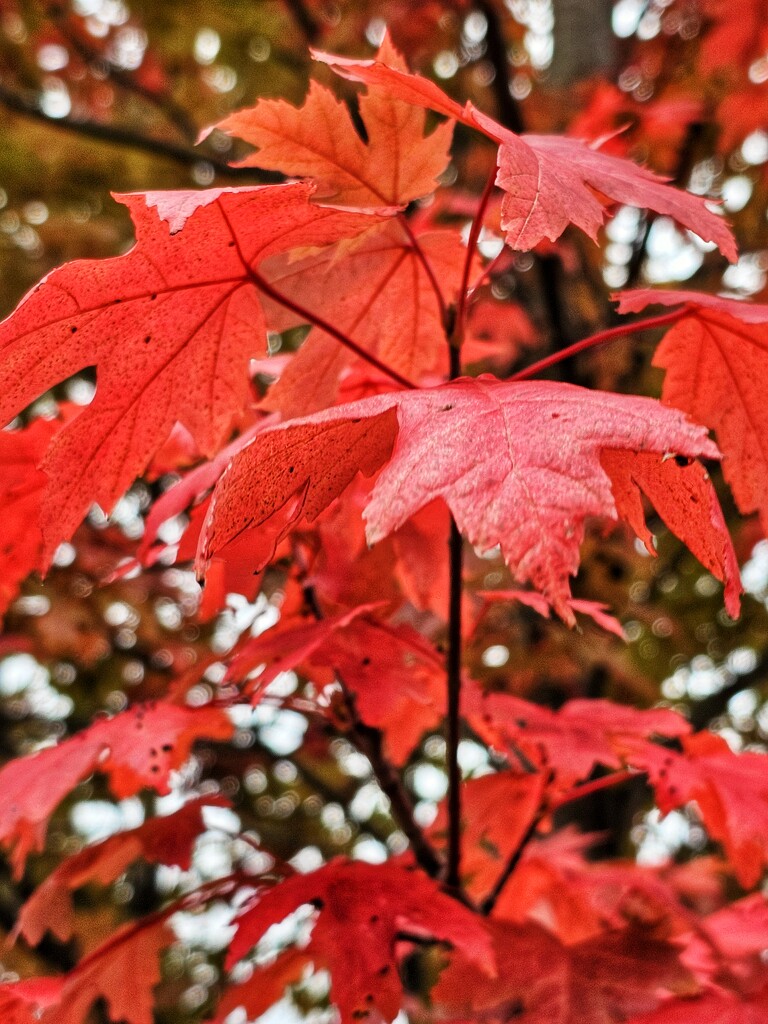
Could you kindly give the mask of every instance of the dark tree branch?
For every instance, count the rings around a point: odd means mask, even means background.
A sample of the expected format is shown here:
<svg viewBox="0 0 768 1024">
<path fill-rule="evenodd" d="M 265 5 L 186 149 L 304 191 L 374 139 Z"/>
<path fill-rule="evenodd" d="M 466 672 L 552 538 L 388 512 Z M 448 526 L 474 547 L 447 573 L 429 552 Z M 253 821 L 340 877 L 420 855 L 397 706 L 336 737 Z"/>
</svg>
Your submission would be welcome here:
<svg viewBox="0 0 768 1024">
<path fill-rule="evenodd" d="M 310 46 L 314 45 L 319 39 L 321 32 L 321 24 L 315 19 L 302 0 L 285 0 L 285 5 L 300 28 Z"/>
<path fill-rule="evenodd" d="M 449 545 L 449 576 L 448 649 L 446 657 L 447 689 L 446 757 L 448 773 L 448 856 L 445 880 L 450 890 L 457 894 L 461 894 L 461 774 L 458 758 L 458 749 L 461 731 L 460 707 L 462 646 L 463 539 L 453 515 L 451 515 Z M 450 378 L 455 379 L 461 375 L 461 358 L 459 344 L 449 338 Z M 457 317 L 455 328 L 458 332 L 463 331 L 463 325 Z M 474 222 L 479 222 L 483 213 L 479 210 Z"/>
<path fill-rule="evenodd" d="M 494 69 L 492 88 L 496 103 L 498 116 L 501 123 L 519 135 L 524 131 L 524 123 L 520 106 L 511 94 L 509 87 L 509 67 L 506 42 L 504 37 L 503 26 L 495 5 L 489 0 L 477 0 L 476 7 L 486 17 L 487 27 L 486 39 L 487 57 Z"/>
<path fill-rule="evenodd" d="M 463 538 L 452 515 L 449 545 L 450 573 L 449 615 L 449 628 L 447 662 L 447 683 L 448 697 L 447 716 L 446 755 L 448 770 L 448 858 L 445 883 L 453 890 L 460 891 L 461 843 L 461 774 L 458 758 L 461 725 L 460 712 L 462 641 L 461 630 L 462 575 L 463 571 Z"/>
<path fill-rule="evenodd" d="M 233 167 L 217 157 L 168 140 L 152 137 L 125 127 L 106 124 L 76 117 L 51 117 L 40 108 L 36 95 L 25 96 L 0 83 L 0 103 L 7 109 L 22 116 L 58 129 L 106 143 L 130 148 L 172 161 L 188 167 L 204 164 L 210 165 L 217 175 L 230 178 L 245 178 L 258 183 L 280 180 L 278 176 L 249 168 Z"/>
<path fill-rule="evenodd" d="M 58 3 L 51 3 L 48 9 L 49 15 L 59 31 L 82 60 L 92 68 L 105 67 L 110 80 L 126 91 L 132 93 L 156 107 L 184 138 L 194 144 L 198 134 L 197 128 L 184 108 L 176 102 L 168 92 L 159 92 L 142 85 L 134 75 L 116 66 L 107 60 L 71 28 L 66 9 Z"/>
</svg>

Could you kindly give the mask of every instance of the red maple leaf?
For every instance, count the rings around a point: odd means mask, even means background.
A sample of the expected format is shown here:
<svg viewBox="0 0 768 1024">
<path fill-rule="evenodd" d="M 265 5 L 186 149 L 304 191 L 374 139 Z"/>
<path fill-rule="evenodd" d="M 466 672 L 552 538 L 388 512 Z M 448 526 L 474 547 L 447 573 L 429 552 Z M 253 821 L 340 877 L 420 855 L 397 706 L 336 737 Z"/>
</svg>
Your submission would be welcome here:
<svg viewBox="0 0 768 1024">
<path fill-rule="evenodd" d="M 732 262 L 737 258 L 736 244 L 724 220 L 708 210 L 701 198 L 669 187 L 660 177 L 632 162 L 599 152 L 579 140 L 558 136 L 517 135 L 468 103 L 463 108 L 432 82 L 377 60 L 354 60 L 314 51 L 313 55 L 343 77 L 388 89 L 393 97 L 446 115 L 480 131 L 499 144 L 497 184 L 505 193 L 502 208 L 502 224 L 508 244 L 514 249 L 530 250 L 545 238 L 555 241 L 569 223 L 575 224 L 595 240 L 607 214 L 599 194 L 615 202 L 645 208 L 667 215 L 719 247 Z"/>
<path fill-rule="evenodd" d="M 625 758 L 631 765 L 647 772 L 663 814 L 695 800 L 705 826 L 711 837 L 723 845 L 736 877 L 745 888 L 752 888 L 758 881 L 768 860 L 768 760 L 763 753 L 734 753 L 722 737 L 705 732 L 682 738 L 683 755 L 647 743 L 639 747 L 629 741 Z"/>
<path fill-rule="evenodd" d="M 662 396 L 664 402 L 682 409 L 715 431 L 723 456 L 723 471 L 741 513 L 759 512 L 764 530 L 768 530 L 768 412 L 764 399 L 762 383 L 768 370 L 768 306 L 748 303 L 692 292 L 643 289 L 617 295 L 620 312 L 636 312 L 653 303 L 682 307 L 680 320 L 669 329 L 654 356 L 654 364 L 666 370 Z"/>
<path fill-rule="evenodd" d="M 92 501 L 109 510 L 168 437 L 176 421 L 184 423 L 204 455 L 213 456 L 229 433 L 249 394 L 248 359 L 262 349 L 267 330 L 252 272 L 264 257 L 302 245 L 324 245 L 374 224 L 377 216 L 325 209 L 309 202 L 313 187 L 299 183 L 282 186 L 188 192 L 149 193 L 116 197 L 128 207 L 136 227 L 137 243 L 127 255 L 110 260 L 77 262 L 56 270 L 32 290 L 0 328 L 3 365 L 0 377 L 0 420 L 5 423 L 44 391 L 87 366 L 96 365 L 98 384 L 94 402 L 58 434 L 42 465 L 50 481 L 41 517 L 48 562 L 59 541 L 70 536 Z"/>
<path fill-rule="evenodd" d="M 133 796 L 146 786 L 161 794 L 169 792 L 169 774 L 184 763 L 194 742 L 200 738 L 226 740 L 232 735 L 233 725 L 223 709 L 209 707 L 191 708 L 163 701 L 135 706 L 107 720 L 99 721 L 58 745 L 10 762 L 0 772 L 0 790 L 5 795 L 0 810 L 0 840 L 13 848 L 11 859 L 17 876 L 21 874 L 28 853 L 42 848 L 49 818 L 62 800 L 79 782 L 97 770 L 107 775 L 111 790 L 118 799 Z"/>
<path fill-rule="evenodd" d="M 241 161 L 242 165 L 260 167 L 314 180 L 318 187 L 317 198 L 328 198 L 338 205 L 370 207 L 401 206 L 434 192 L 437 179 L 447 166 L 453 129 L 450 123 L 439 126 L 425 138 L 425 112 L 398 98 L 389 88 L 374 86 L 359 100 L 360 115 L 366 130 L 367 142 L 357 133 L 346 105 L 323 86 L 313 81 L 303 105 L 297 109 L 283 100 L 263 99 L 254 107 L 231 114 L 215 127 L 241 138 L 258 148 L 258 152 Z M 382 62 L 405 72 L 406 64 L 386 37 L 377 56 Z"/>
<path fill-rule="evenodd" d="M 87 956 L 68 974 L 58 978 L 45 978 L 3 986 L 0 990 L 0 1010 L 5 999 L 18 1018 L 10 1017 L 13 1024 L 82 1024 L 95 1001 L 104 998 L 111 1019 L 129 1024 L 153 1024 L 155 1003 L 153 990 L 161 979 L 159 955 L 174 939 L 163 920 L 155 918 L 118 929 L 108 940 Z"/>
<path fill-rule="evenodd" d="M 748 67 L 752 59 L 758 58 L 763 52 L 768 34 L 768 8 L 764 0 L 701 0 L 701 10 L 706 20 L 706 30 L 702 34 L 702 42 L 699 57 L 700 68 L 704 73 L 725 72 L 731 75 Z"/>
<path fill-rule="evenodd" d="M 430 995 L 434 1010 L 428 1019 L 435 1024 L 504 1024 L 519 1017 L 528 1024 L 612 1024 L 658 1004 L 660 991 L 692 988 L 690 976 L 678 959 L 679 950 L 672 944 L 647 936 L 641 929 L 617 931 L 566 948 L 554 937 L 534 925 L 523 926 L 492 920 L 488 925 L 493 935 L 499 971 L 499 978 L 487 979 L 458 954 L 453 958 Z"/>
<path fill-rule="evenodd" d="M 335 861 L 310 874 L 292 877 L 259 897 L 236 918 L 237 931 L 228 951 L 227 963 L 230 967 L 245 955 L 273 924 L 280 922 L 304 904 L 312 904 L 320 910 L 305 951 L 317 965 L 327 968 L 331 976 L 331 999 L 339 1008 L 342 1024 L 353 1024 L 361 1019 L 389 1022 L 400 1012 L 402 1001 L 402 986 L 398 973 L 398 943 L 407 944 L 408 936 L 450 943 L 481 971 L 493 973 L 493 953 L 485 922 L 458 902 L 442 893 L 436 883 L 420 873 L 394 864 L 372 865 L 362 863 Z"/>
<path fill-rule="evenodd" d="M 401 222 L 395 220 L 367 233 L 353 248 L 344 250 L 342 259 L 336 246 L 298 260 L 280 256 L 267 259 L 261 271 L 282 294 L 308 307 L 352 337 L 357 344 L 409 380 L 417 383 L 444 375 L 448 361 L 442 306 L 455 300 L 466 254 L 458 232 L 445 229 L 428 231 L 412 239 L 405 232 Z M 361 360 L 329 335 L 315 327 L 283 371 L 263 403 L 266 408 L 280 411 L 285 417 L 303 415 L 331 405 L 336 399 L 340 378 L 351 366 L 361 366 Z M 281 329 L 292 322 L 283 316 L 269 326 Z"/>
<path fill-rule="evenodd" d="M 651 554 L 656 554 L 652 536 L 646 525 L 640 492 L 648 496 L 659 515 L 669 528 L 716 578 L 725 582 L 725 605 L 732 618 L 738 617 L 742 590 L 737 559 L 724 517 L 715 491 L 703 466 L 699 462 L 682 460 L 661 459 L 646 453 L 604 451 L 601 457 L 603 466 L 611 477 L 613 493 L 620 516 L 628 522 Z"/>
<path fill-rule="evenodd" d="M 363 721 L 384 732 L 387 752 L 396 764 L 403 764 L 423 734 L 442 720 L 445 700 L 445 663 L 417 631 L 405 625 L 393 626 L 370 615 L 377 605 L 364 605 L 320 622 L 312 621 L 270 630 L 246 642 L 229 665 L 227 679 L 240 679 L 260 666 L 265 666 L 255 678 L 246 679 L 243 688 L 255 704 L 270 682 L 281 672 L 305 665 L 333 669 L 327 682 L 334 683 L 336 673 L 355 698 L 357 709 Z M 323 687 L 324 679 L 312 675 L 316 686 Z"/>
<path fill-rule="evenodd" d="M 232 463 L 218 484 L 201 547 L 202 562 L 249 527 L 261 525 L 299 493 L 294 522 L 314 519 L 360 472 L 369 475 L 390 459 L 377 481 L 365 513 L 368 543 L 375 543 L 403 525 L 410 516 L 438 497 L 444 499 L 470 543 L 484 551 L 498 545 L 519 582 L 531 580 L 566 621 L 573 622 L 568 579 L 577 569 L 586 516 L 617 517 L 609 478 L 599 462 L 605 448 L 716 458 L 717 450 L 701 429 L 649 399 L 592 392 L 561 383 L 505 383 L 486 377 L 475 380 L 463 379 L 438 388 L 386 394 L 336 408 L 263 432 Z"/>
<path fill-rule="evenodd" d="M 213 1024 L 223 1024 L 232 1019 L 231 1014 L 241 1008 L 245 1010 L 249 1019 L 258 1019 L 282 998 L 287 988 L 301 981 L 306 971 L 312 964 L 312 957 L 304 950 L 293 947 L 282 951 L 279 957 L 272 963 L 261 966 L 243 983 L 230 985 L 219 1002 Z"/>
<path fill-rule="evenodd" d="M 3 471 L 0 480 L 0 497 L 3 502 L 3 539 L 0 548 L 0 617 L 17 595 L 21 582 L 33 571 L 40 568 L 43 548 L 43 537 L 37 525 L 42 498 L 47 479 L 44 473 L 37 468 L 52 438 L 61 425 L 60 421 L 38 419 L 21 431 L 0 431 L 0 462 Z"/>
<path fill-rule="evenodd" d="M 768 1019 L 768 985 L 745 997 L 731 992 L 710 992 L 698 998 L 667 1000 L 656 1011 L 637 1017 L 633 1017 L 628 1024 L 765 1024 Z"/>
<path fill-rule="evenodd" d="M 631 740 L 644 750 L 647 745 L 664 754 L 664 749 L 650 743 L 649 736 L 679 738 L 690 733 L 690 724 L 677 713 L 666 709 L 644 710 L 621 706 L 611 701 L 595 699 L 570 700 L 557 712 L 509 694 L 492 693 L 474 701 L 468 710 L 476 726 L 488 740 L 501 749 L 510 745 L 523 751 L 532 763 L 553 772 L 558 786 L 567 789 L 590 775 L 597 766 L 619 769 L 624 765 L 624 754 L 627 742 Z"/>
<path fill-rule="evenodd" d="M 600 936 L 606 932 L 630 928 L 644 929 L 654 939 L 684 938 L 701 925 L 697 916 L 684 905 L 672 881 L 660 875 L 659 869 L 641 866 L 631 861 L 598 862 L 587 860 L 584 853 L 600 836 L 584 836 L 566 829 L 527 845 L 492 910 L 495 917 L 520 923 L 531 921 L 541 924 L 569 946 Z M 684 962 L 691 968 L 688 946 Z M 712 974 L 708 966 L 702 973 L 705 978 Z"/>
<path fill-rule="evenodd" d="M 94 881 L 103 886 L 115 880 L 132 863 L 140 857 L 150 863 L 176 865 L 185 870 L 190 869 L 193 846 L 197 838 L 205 829 L 202 812 L 205 806 L 229 806 L 228 801 L 217 796 L 205 796 L 190 801 L 177 811 L 167 816 L 151 818 L 135 829 L 117 833 L 102 841 L 86 847 L 60 864 L 34 892 L 20 909 L 13 936 L 22 935 L 31 945 L 37 945 L 48 930 L 62 941 L 68 940 L 73 933 L 74 919 L 70 892 Z"/>
</svg>

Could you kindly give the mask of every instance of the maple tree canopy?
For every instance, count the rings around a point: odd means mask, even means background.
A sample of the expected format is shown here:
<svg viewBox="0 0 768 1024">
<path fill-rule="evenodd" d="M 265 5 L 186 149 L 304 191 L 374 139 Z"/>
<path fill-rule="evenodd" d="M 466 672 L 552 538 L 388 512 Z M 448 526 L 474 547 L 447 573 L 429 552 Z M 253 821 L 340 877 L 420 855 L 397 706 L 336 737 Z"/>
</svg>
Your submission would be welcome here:
<svg viewBox="0 0 768 1024">
<path fill-rule="evenodd" d="M 616 3 L 607 32 L 627 45 L 614 81 L 543 71 L 568 44 L 568 10 L 594 20 L 603 6 L 555 3 L 552 47 L 537 46 L 550 6 L 457 0 L 326 5 L 308 1 L 220 11 L 197 31 L 189 54 L 163 20 L 162 45 L 129 4 L 3 5 L 2 46 L 33 48 L 0 83 L 0 106 L 35 125 L 131 147 L 186 169 L 154 192 L 113 166 L 115 228 L 76 251 L 63 231 L 44 274 L 0 324 L 0 615 L 0 713 L 7 728 L 0 774 L 0 925 L 7 937 L 0 991 L 2 1024 L 233 1024 L 320 1019 L 346 1024 L 764 1024 L 768 1019 L 768 784 L 765 713 L 768 493 L 768 306 L 749 299 L 766 289 L 765 216 L 748 205 L 765 194 L 768 6 L 758 0 Z M 33 199 L 0 213 L 0 230 L 40 269 L 50 210 Z M 154 110 L 148 135 L 109 119 L 115 103 Z"/>
</svg>

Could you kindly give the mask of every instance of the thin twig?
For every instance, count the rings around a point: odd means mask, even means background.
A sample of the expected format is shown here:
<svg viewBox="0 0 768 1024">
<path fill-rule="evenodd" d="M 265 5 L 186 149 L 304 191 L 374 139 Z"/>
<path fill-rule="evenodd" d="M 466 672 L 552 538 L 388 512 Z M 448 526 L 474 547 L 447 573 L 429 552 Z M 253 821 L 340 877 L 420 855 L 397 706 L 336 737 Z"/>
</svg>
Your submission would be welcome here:
<svg viewBox="0 0 768 1024">
<path fill-rule="evenodd" d="M 547 807 L 547 813 L 551 813 L 570 803 L 638 777 L 641 773 L 629 769 L 625 769 L 605 775 L 586 783 L 575 786 L 550 802 Z"/>
<path fill-rule="evenodd" d="M 469 287 L 467 293 L 466 301 L 469 303 L 486 279 L 489 279 L 500 263 L 509 258 L 509 252 L 504 244 L 501 249 L 493 259 L 484 267 Z"/>
<path fill-rule="evenodd" d="M 58 129 L 111 144 L 127 147 L 161 157 L 189 167 L 207 164 L 219 175 L 231 178 L 247 178 L 255 183 L 279 181 L 279 176 L 243 167 L 235 167 L 206 152 L 195 150 L 168 140 L 154 137 L 126 128 L 71 116 L 53 117 L 47 114 L 40 108 L 36 94 L 24 96 L 0 84 L 0 104 L 10 111 Z"/>
<path fill-rule="evenodd" d="M 648 330 L 676 322 L 688 312 L 688 307 L 684 306 L 669 313 L 604 330 L 579 341 L 542 359 L 510 376 L 508 381 L 521 381 L 535 376 L 552 366 L 557 364 L 584 351 L 636 332 Z"/>
<path fill-rule="evenodd" d="M 418 864 L 431 878 L 439 877 L 443 870 L 443 863 L 415 820 L 412 801 L 403 784 L 399 774 L 384 753 L 382 746 L 382 735 L 380 731 L 362 722 L 357 711 L 355 702 L 349 688 L 345 686 L 345 705 L 350 718 L 352 739 L 360 751 L 368 758 L 379 786 L 389 799 L 393 818 L 408 839 Z M 337 673 L 337 679 L 342 682 Z"/>
<path fill-rule="evenodd" d="M 543 819 L 565 805 L 610 787 L 622 784 L 640 773 L 628 770 L 622 770 L 572 788 L 540 809 L 528 827 L 524 835 L 508 859 L 490 892 L 480 906 L 480 912 L 487 916 L 492 912 L 502 892 L 518 865 L 526 847 L 535 834 Z"/>
<path fill-rule="evenodd" d="M 514 851 L 507 861 L 490 892 L 480 905 L 480 912 L 486 916 L 491 914 L 504 888 L 514 872 L 529 842 L 534 837 L 542 816 L 537 815 L 529 825 Z"/>
</svg>

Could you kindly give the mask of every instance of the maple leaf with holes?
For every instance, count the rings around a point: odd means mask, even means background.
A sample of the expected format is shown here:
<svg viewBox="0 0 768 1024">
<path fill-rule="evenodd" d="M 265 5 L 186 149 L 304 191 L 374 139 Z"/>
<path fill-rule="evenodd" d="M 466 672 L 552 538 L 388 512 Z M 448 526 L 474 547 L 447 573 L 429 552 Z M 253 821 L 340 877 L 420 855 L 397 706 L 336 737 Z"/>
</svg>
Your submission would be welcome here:
<svg viewBox="0 0 768 1024">
<path fill-rule="evenodd" d="M 484 921 L 455 900 L 441 892 L 437 884 L 422 873 L 391 864 L 374 865 L 337 860 L 308 875 L 295 876 L 256 898 L 235 920 L 237 930 L 228 951 L 227 966 L 232 968 L 261 938 L 270 926 L 277 924 L 304 904 L 312 904 L 320 911 L 305 949 L 317 966 L 325 967 L 331 975 L 331 1000 L 338 1006 L 342 1024 L 353 1024 L 359 1020 L 391 1022 L 402 1008 L 403 991 L 398 972 L 398 947 L 407 948 L 409 935 L 418 940 L 429 939 L 456 947 L 482 973 L 493 974 L 492 944 Z"/>
<path fill-rule="evenodd" d="M 313 50 L 313 57 L 329 65 L 339 76 L 390 90 L 391 95 L 405 102 L 436 111 L 484 133 L 499 145 L 496 183 L 504 192 L 501 221 L 507 243 L 514 249 L 530 250 L 545 238 L 555 241 L 569 224 L 574 224 L 595 240 L 607 214 L 601 196 L 618 203 L 644 208 L 669 216 L 707 241 L 713 241 L 732 262 L 738 258 L 734 239 L 723 219 L 709 210 L 702 198 L 670 187 L 660 177 L 630 161 L 605 154 L 576 139 L 551 135 L 517 135 L 468 103 L 463 108 L 432 82 L 379 60 L 353 60 Z"/>
<path fill-rule="evenodd" d="M 768 306 L 749 303 L 693 292 L 644 289 L 618 293 L 619 312 L 638 312 L 650 304 L 680 307 L 681 317 L 667 332 L 654 356 L 653 363 L 666 371 L 662 394 L 662 401 L 686 411 L 698 421 L 713 429 L 723 454 L 723 473 L 732 490 L 739 510 L 744 514 L 759 513 L 763 529 L 768 531 L 768 410 L 765 403 L 763 383 L 768 373 Z"/>
<path fill-rule="evenodd" d="M 120 799 L 135 795 L 145 786 L 165 795 L 170 791 L 169 774 L 183 764 L 197 739 L 227 740 L 235 730 L 224 710 L 213 707 L 187 707 L 163 701 L 136 705 L 110 719 L 98 721 L 69 739 L 31 755 L 11 761 L 0 770 L 0 791 L 4 796 L 0 809 L 0 841 L 12 848 L 11 859 L 16 876 L 21 875 L 28 852 L 42 849 L 48 821 L 58 805 L 77 784 L 97 770 L 107 776 L 111 792 Z"/>
<path fill-rule="evenodd" d="M 401 527 L 410 516 L 437 498 L 443 498 L 469 542 L 484 551 L 500 544 L 503 556 L 519 581 L 531 581 L 564 620 L 573 623 L 568 578 L 576 572 L 586 516 L 618 517 L 609 478 L 599 461 L 606 448 L 669 455 L 717 457 L 718 452 L 703 430 L 651 399 L 591 392 L 570 385 L 547 382 L 506 383 L 483 377 L 456 381 L 441 387 L 382 395 L 341 406 L 261 432 L 232 462 L 217 485 L 200 548 L 201 564 L 248 528 L 261 525 L 300 494 L 292 524 L 314 520 L 359 472 L 369 476 L 384 464 L 364 513 L 368 542 L 374 543 Z"/>
<path fill-rule="evenodd" d="M 623 768 L 626 743 L 635 742 L 641 750 L 665 751 L 645 738 L 653 736 L 675 739 L 686 736 L 691 730 L 689 723 L 677 713 L 666 709 L 641 710 L 598 699 L 577 699 L 566 702 L 558 712 L 509 694 L 491 693 L 482 697 L 475 696 L 468 710 L 476 729 L 499 750 L 508 747 L 522 750 L 532 764 L 553 772 L 558 786 L 567 789 L 589 776 L 597 766 L 615 769 Z"/>
<path fill-rule="evenodd" d="M 37 945 L 48 930 L 63 942 L 73 934 L 74 917 L 70 893 L 92 881 L 104 886 L 115 880 L 140 856 L 148 863 L 174 865 L 189 871 L 195 841 L 205 829 L 203 811 L 206 806 L 229 806 L 229 802 L 218 796 L 205 796 L 190 801 L 177 811 L 164 817 L 150 818 L 135 829 L 117 833 L 74 854 L 61 863 L 34 892 L 21 908 L 13 934 L 23 936 L 31 945 Z"/>
<path fill-rule="evenodd" d="M 41 514 L 47 563 L 60 540 L 68 538 L 94 500 L 108 511 L 167 439 L 177 420 L 189 430 L 203 455 L 213 456 L 230 431 L 249 396 L 248 359 L 265 350 L 266 326 L 254 278 L 255 267 L 267 256 L 299 246 L 324 245 L 368 228 L 380 215 L 338 211 L 311 204 L 312 186 L 298 183 L 281 186 L 125 195 L 116 198 L 129 208 L 136 230 L 137 242 L 128 254 L 111 260 L 77 262 L 54 271 L 35 287 L 0 327 L 0 421 L 7 422 L 44 391 L 87 366 L 97 366 L 97 389 L 93 403 L 58 433 L 41 466 L 50 480 Z"/>
<path fill-rule="evenodd" d="M 432 193 L 448 163 L 453 127 L 449 122 L 439 126 L 425 138 L 425 112 L 398 98 L 390 88 L 373 85 L 359 101 L 360 116 L 366 131 L 366 142 L 359 136 L 346 105 L 325 87 L 312 80 L 306 100 L 298 110 L 283 100 L 261 99 L 254 107 L 229 115 L 215 127 L 256 146 L 259 151 L 240 162 L 245 166 L 256 166 L 314 180 L 318 185 L 317 199 L 331 199 L 337 205 L 371 207 L 401 206 Z M 405 73 L 407 65 L 386 37 L 376 59 Z"/>
<path fill-rule="evenodd" d="M 613 493 L 620 516 L 627 521 L 652 555 L 656 554 L 652 536 L 645 523 L 641 494 L 646 494 L 660 516 L 669 528 L 716 578 L 725 583 L 725 606 L 732 618 L 738 617 L 742 590 L 737 559 L 719 501 L 705 469 L 700 463 L 683 459 L 660 459 L 645 453 L 606 450 L 601 456 L 602 464 L 611 478 Z"/>
</svg>

